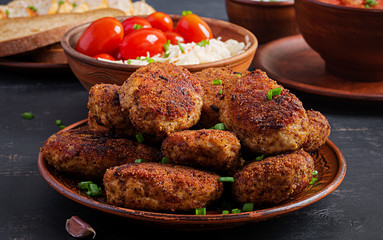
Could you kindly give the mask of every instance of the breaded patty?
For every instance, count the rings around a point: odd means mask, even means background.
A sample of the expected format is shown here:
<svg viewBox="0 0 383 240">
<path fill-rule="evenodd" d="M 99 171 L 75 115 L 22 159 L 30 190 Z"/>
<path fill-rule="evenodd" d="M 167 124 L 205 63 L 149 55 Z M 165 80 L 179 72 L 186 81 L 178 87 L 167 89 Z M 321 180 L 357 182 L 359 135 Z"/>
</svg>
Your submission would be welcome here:
<svg viewBox="0 0 383 240">
<path fill-rule="evenodd" d="M 308 135 L 306 140 L 304 144 L 303 145 L 303 149 L 308 152 L 313 151 L 317 149 L 325 143 L 329 136 L 331 131 L 331 127 L 328 121 L 324 115 L 317 111 L 312 110 L 308 110 L 307 115 L 309 120 L 308 129 Z"/>
<path fill-rule="evenodd" d="M 162 143 L 162 152 L 168 159 L 169 163 L 184 165 L 200 168 L 208 169 L 212 171 L 221 172 L 226 172 L 240 166 L 241 165 L 240 152 L 241 146 L 239 140 L 232 132 L 212 129 L 203 129 L 199 130 L 187 130 L 170 134 Z"/>
<path fill-rule="evenodd" d="M 107 170 L 104 176 L 104 184 L 108 203 L 122 207 L 152 211 L 187 211 L 205 207 L 221 197 L 223 190 L 223 185 L 219 181 L 219 176 L 215 174 L 183 166 L 159 163 L 137 163 L 135 164 L 128 164 L 111 168 Z"/>
<path fill-rule="evenodd" d="M 101 180 L 106 169 L 115 166 L 133 162 L 137 159 L 142 159 L 146 161 L 158 161 L 160 155 L 158 150 L 136 142 L 121 138 L 117 139 L 111 138 L 106 135 L 97 132 L 84 129 L 71 129 L 73 130 L 62 131 L 52 135 L 46 141 L 41 149 L 42 154 L 47 163 L 51 165 L 59 171 L 78 176 L 85 180 L 92 179 Z"/>
<path fill-rule="evenodd" d="M 123 136 L 131 136 L 135 134 L 136 130 L 131 123 L 127 114 L 122 112 L 119 100 L 119 96 L 118 92 L 120 88 L 118 85 L 112 84 L 97 84 L 92 87 L 89 92 L 88 105 L 87 105 L 89 110 L 88 115 L 88 125 L 91 130 L 105 131 L 109 131 L 117 134 Z"/>
<path fill-rule="evenodd" d="M 202 105 L 202 89 L 199 82 L 187 69 L 173 64 L 163 63 L 151 63 L 140 68 L 129 77 L 124 83 L 119 91 L 122 110 L 128 114 L 131 121 L 136 128 L 142 132 L 159 136 L 165 136 L 173 132 L 184 130 L 189 128 L 196 124 L 200 118 Z"/>
<path fill-rule="evenodd" d="M 227 67 L 223 67 L 219 68 L 208 68 L 194 74 L 195 77 L 200 81 L 203 91 L 203 101 L 202 112 L 200 120 L 197 125 L 202 128 L 209 128 L 220 122 L 219 121 L 219 114 L 220 104 L 223 99 L 224 86 L 228 83 L 232 81 L 236 81 L 241 74 L 238 73 L 231 69 Z"/>
<path fill-rule="evenodd" d="M 220 119 L 226 126 L 230 130 L 236 133 L 244 146 L 251 151 L 263 154 L 275 154 L 300 148 L 306 139 L 308 120 L 305 110 L 300 100 L 286 89 L 282 88 L 280 95 L 274 97 L 270 101 L 268 98 L 268 91 L 279 85 L 276 82 L 264 76 L 266 74 L 254 73 L 251 81 L 251 77 L 244 77 L 226 89 L 224 99 L 220 113 Z"/>
<path fill-rule="evenodd" d="M 234 197 L 238 202 L 243 203 L 251 202 L 258 206 L 263 205 L 270 205 L 277 204 L 303 191 L 308 185 L 312 178 L 312 173 L 314 169 L 314 161 L 310 154 L 302 150 L 298 150 L 291 153 L 288 153 L 266 158 L 261 161 L 255 161 L 246 165 L 234 175 L 235 181 L 232 186 L 233 194 Z"/>
</svg>

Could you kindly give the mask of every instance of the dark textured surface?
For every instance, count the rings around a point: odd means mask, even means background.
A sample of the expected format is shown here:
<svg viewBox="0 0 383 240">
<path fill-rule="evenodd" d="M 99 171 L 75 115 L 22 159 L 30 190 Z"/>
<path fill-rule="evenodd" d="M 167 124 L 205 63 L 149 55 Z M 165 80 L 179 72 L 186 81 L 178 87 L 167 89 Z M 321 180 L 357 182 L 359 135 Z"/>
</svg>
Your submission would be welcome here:
<svg viewBox="0 0 383 240">
<path fill-rule="evenodd" d="M 341 240 L 358 239 L 383 239 L 383 209 L 380 205 L 383 197 L 383 104 L 360 104 L 356 102 L 344 101 L 298 94 L 305 107 L 321 111 L 328 119 L 332 127 L 330 138 L 344 154 L 347 164 L 347 171 L 345 179 L 338 189 L 325 198 L 306 208 L 282 217 L 259 223 L 253 223 L 233 229 L 195 233 L 181 232 L 176 229 L 168 230 L 136 223 L 89 209 L 62 196 L 50 187 L 40 175 L 37 166 L 37 158 L 39 149 L 48 137 L 59 130 L 55 123 L 55 119 L 60 119 L 66 126 L 87 117 L 87 93 L 73 76 L 41 75 L 31 75 L 20 70 L 16 72 L 0 71 L 0 204 L 0 239 L 74 239 L 65 230 L 65 220 L 76 214 L 89 223 L 97 232 L 97 239 L 141 239 L 165 237 L 169 239 L 197 238 L 202 239 L 333 239 Z M 191 10 L 203 16 L 227 19 L 223 0 L 197 1 L 176 1 L 148 0 L 157 10 L 173 13 L 179 13 L 183 10 Z M 32 111 L 36 117 L 31 120 L 23 120 L 21 113 Z M 1 5 L 7 1 L 0 1 Z"/>
</svg>

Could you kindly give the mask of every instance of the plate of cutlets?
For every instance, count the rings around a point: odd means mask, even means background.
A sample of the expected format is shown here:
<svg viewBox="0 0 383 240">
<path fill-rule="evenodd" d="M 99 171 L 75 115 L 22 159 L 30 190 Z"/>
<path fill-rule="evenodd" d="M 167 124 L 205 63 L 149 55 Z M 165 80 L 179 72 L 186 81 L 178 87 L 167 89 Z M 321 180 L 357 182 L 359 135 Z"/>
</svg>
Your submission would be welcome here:
<svg viewBox="0 0 383 240">
<path fill-rule="evenodd" d="M 182 67 L 165 63 L 151 63 L 138 69 L 120 86 L 109 84 L 97 84 L 90 89 L 88 103 L 88 118 L 73 124 L 49 137 L 40 149 L 38 164 L 41 175 L 55 190 L 72 200 L 94 209 L 141 222 L 182 229 L 220 229 L 265 220 L 292 212 L 307 206 L 327 196 L 341 184 L 346 172 L 346 163 L 341 151 L 328 138 L 332 129 L 325 116 L 318 111 L 305 109 L 302 102 L 287 89 L 268 77 L 266 73 L 259 70 L 239 73 L 227 68 L 209 68 L 194 74 Z M 89 183 L 96 187 L 96 194 L 83 186 Z"/>
</svg>

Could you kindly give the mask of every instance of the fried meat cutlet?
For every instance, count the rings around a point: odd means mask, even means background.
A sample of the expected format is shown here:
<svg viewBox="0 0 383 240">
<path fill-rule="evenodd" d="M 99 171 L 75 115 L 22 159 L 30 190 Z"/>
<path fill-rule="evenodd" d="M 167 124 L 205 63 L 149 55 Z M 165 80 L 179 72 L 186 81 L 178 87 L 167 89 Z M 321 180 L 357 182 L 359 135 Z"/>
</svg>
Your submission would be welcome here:
<svg viewBox="0 0 383 240">
<path fill-rule="evenodd" d="M 308 128 L 308 135 L 303 147 L 304 150 L 309 152 L 314 151 L 324 144 L 326 144 L 325 143 L 329 136 L 331 131 L 331 127 L 328 121 L 324 115 L 317 111 L 311 110 L 306 110 L 309 121 Z"/>
<path fill-rule="evenodd" d="M 42 154 L 46 162 L 59 171 L 86 179 L 90 179 L 101 180 L 106 169 L 118 165 L 135 162 L 136 159 L 142 159 L 147 162 L 159 160 L 160 153 L 157 149 L 126 139 L 121 138 L 115 139 L 101 133 L 84 129 L 73 129 L 65 131 L 61 131 L 49 137 L 41 149 Z"/>
<path fill-rule="evenodd" d="M 127 114 L 122 112 L 119 100 L 119 96 L 118 92 L 120 88 L 118 85 L 112 84 L 98 84 L 91 87 L 89 94 L 88 103 L 87 105 L 89 110 L 88 115 L 88 125 L 91 130 L 111 132 L 121 136 L 132 136 L 137 132 L 131 123 Z"/>
<path fill-rule="evenodd" d="M 223 185 L 219 181 L 219 176 L 215 174 L 183 166 L 160 163 L 136 163 L 134 164 L 128 164 L 111 168 L 107 170 L 104 176 L 104 184 L 108 203 L 118 206 L 151 211 L 188 211 L 204 207 L 219 199 L 223 191 Z"/>
<path fill-rule="evenodd" d="M 232 132 L 212 129 L 202 129 L 200 130 L 187 130 L 170 134 L 163 142 L 161 150 L 165 157 L 167 157 L 169 163 L 191 166 L 193 167 L 207 169 L 216 172 L 227 172 L 241 166 L 240 152 L 241 146 L 239 140 Z"/>
<path fill-rule="evenodd" d="M 232 186 L 233 195 L 236 200 L 241 203 L 251 202 L 258 206 L 265 205 L 272 205 L 277 204 L 303 191 L 308 185 L 312 178 L 312 173 L 314 169 L 314 161 L 310 154 L 302 150 L 298 150 L 293 152 L 270 157 L 266 158 L 261 161 L 255 161 L 246 165 L 234 175 L 235 181 Z"/>
<path fill-rule="evenodd" d="M 145 133 L 160 136 L 165 136 L 173 132 L 184 130 L 194 126 L 200 118 L 202 105 L 202 89 L 198 80 L 185 68 L 171 64 L 158 62 L 149 64 L 140 68 L 129 77 L 124 83 L 120 89 L 119 93 L 122 110 L 128 114 L 131 121 L 138 130 Z"/>
</svg>

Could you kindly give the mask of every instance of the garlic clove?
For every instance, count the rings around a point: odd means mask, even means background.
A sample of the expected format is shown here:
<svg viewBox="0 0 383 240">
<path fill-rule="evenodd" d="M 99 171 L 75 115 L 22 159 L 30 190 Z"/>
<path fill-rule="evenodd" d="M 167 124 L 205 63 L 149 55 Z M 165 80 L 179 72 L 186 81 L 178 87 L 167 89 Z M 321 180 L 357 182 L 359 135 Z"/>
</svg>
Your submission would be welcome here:
<svg viewBox="0 0 383 240">
<path fill-rule="evenodd" d="M 96 235 L 96 233 L 94 229 L 87 223 L 80 218 L 76 216 L 73 216 L 69 219 L 67 219 L 65 228 L 70 235 L 74 237 L 83 238 L 87 237 L 93 234 L 92 240 L 93 239 L 94 239 Z"/>
</svg>

